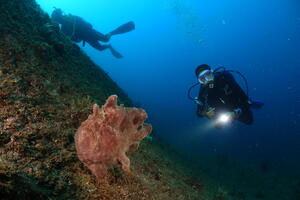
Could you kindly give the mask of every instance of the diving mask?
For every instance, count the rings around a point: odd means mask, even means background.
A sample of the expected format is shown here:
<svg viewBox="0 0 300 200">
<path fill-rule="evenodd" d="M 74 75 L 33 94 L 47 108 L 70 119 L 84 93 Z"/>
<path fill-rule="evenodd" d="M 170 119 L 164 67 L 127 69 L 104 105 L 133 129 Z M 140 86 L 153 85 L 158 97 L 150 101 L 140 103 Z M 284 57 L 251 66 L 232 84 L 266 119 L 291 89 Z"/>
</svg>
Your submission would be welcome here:
<svg viewBox="0 0 300 200">
<path fill-rule="evenodd" d="M 198 77 L 198 81 L 202 84 L 204 84 L 204 85 L 214 80 L 214 76 L 212 71 L 210 70 L 204 70 L 204 71 L 200 73 Z"/>
</svg>

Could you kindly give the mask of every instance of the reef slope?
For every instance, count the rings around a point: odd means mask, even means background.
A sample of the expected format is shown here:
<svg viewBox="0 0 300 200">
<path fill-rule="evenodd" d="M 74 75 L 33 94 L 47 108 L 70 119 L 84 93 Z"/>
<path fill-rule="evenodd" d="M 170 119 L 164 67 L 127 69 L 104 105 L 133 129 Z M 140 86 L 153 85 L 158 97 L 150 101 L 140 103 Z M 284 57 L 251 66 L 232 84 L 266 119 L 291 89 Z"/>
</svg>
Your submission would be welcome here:
<svg viewBox="0 0 300 200">
<path fill-rule="evenodd" d="M 81 122 L 85 120 L 92 111 L 92 105 L 96 103 L 101 106 L 109 95 L 115 94 L 119 95 L 120 103 L 131 106 L 131 101 L 127 96 L 106 73 L 93 63 L 80 49 L 77 45 L 73 44 L 59 31 L 58 27 L 51 23 L 48 15 L 43 12 L 33 0 L 0 0 L 0 144 L 0 199 L 78 199 L 123 200 L 160 199 L 164 200 L 173 199 L 202 199 L 201 194 L 202 186 L 189 170 L 180 164 L 180 158 L 167 147 L 163 145 L 156 138 L 152 141 L 143 141 L 138 151 L 130 156 L 132 163 L 132 176 L 124 175 L 118 166 L 110 167 L 108 176 L 100 183 L 79 160 L 76 154 L 74 142 L 74 135 Z"/>
</svg>

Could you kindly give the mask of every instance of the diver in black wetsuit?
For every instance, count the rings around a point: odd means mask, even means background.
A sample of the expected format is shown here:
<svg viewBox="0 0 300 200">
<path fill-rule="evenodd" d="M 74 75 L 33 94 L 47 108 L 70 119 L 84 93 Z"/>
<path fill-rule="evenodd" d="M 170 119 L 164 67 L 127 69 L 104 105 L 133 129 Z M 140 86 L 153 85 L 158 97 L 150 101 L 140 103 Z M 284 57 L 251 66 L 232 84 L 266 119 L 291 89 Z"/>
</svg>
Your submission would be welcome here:
<svg viewBox="0 0 300 200">
<path fill-rule="evenodd" d="M 209 65 L 204 64 L 197 67 L 195 72 L 198 79 L 201 85 L 199 93 L 198 98 L 193 99 L 197 104 L 197 115 L 200 117 L 206 117 L 215 121 L 215 127 L 220 128 L 228 122 L 234 120 L 238 120 L 246 124 L 251 125 L 253 122 L 253 116 L 250 107 L 260 108 L 263 104 L 262 102 L 254 101 L 249 99 L 249 98 L 237 83 L 234 78 L 230 71 L 225 70 L 219 71 L 212 71 Z"/>
<path fill-rule="evenodd" d="M 51 19 L 55 22 L 61 24 L 61 29 L 64 34 L 70 37 L 71 40 L 75 42 L 83 42 L 83 47 L 86 42 L 96 49 L 101 51 L 107 49 L 109 49 L 113 55 L 117 58 L 122 58 L 122 55 L 118 52 L 110 45 L 102 45 L 99 41 L 103 42 L 107 42 L 110 40 L 111 36 L 128 32 L 135 29 L 135 26 L 133 22 L 129 22 L 120 26 L 116 29 L 105 35 L 94 29 L 92 25 L 81 18 L 77 16 L 71 15 L 64 15 L 61 9 L 55 9 L 51 15 Z"/>
</svg>

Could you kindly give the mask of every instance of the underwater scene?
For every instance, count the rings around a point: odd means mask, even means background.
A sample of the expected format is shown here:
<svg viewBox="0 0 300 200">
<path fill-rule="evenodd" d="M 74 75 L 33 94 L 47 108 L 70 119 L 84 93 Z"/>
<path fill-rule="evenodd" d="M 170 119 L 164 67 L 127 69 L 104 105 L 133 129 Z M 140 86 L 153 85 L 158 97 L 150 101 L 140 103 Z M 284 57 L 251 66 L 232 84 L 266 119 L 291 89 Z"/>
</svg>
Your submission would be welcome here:
<svg viewBox="0 0 300 200">
<path fill-rule="evenodd" d="M 300 2 L 296 0 L 266 0 L 262 1 L 242 0 L 22 0 L 0 0 L 0 199 L 7 200 L 207 200 L 300 200 Z"/>
</svg>

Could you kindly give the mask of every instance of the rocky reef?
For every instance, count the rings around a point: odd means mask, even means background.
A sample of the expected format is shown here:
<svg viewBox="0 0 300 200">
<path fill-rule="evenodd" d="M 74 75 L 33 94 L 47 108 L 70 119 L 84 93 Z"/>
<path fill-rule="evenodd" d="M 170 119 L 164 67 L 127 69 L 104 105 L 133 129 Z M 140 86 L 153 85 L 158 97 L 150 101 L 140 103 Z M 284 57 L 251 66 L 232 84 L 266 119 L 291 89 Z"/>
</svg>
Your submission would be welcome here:
<svg viewBox="0 0 300 200">
<path fill-rule="evenodd" d="M 91 113 L 93 104 L 103 105 L 108 97 L 113 94 L 118 94 L 120 104 L 127 106 L 132 106 L 130 99 L 100 67 L 95 65 L 79 48 L 60 32 L 59 27 L 51 22 L 48 15 L 41 10 L 34 0 L 0 0 L 0 144 L 0 199 L 80 199 L 121 200 L 180 199 L 201 199 L 202 186 L 189 170 L 180 164 L 180 158 L 158 140 L 141 142 L 139 151 L 130 156 L 132 175 L 124 174 L 118 165 L 110 166 L 104 180 L 100 183 L 78 158 L 76 154 L 74 136 L 81 123 L 86 120 Z"/>
</svg>

